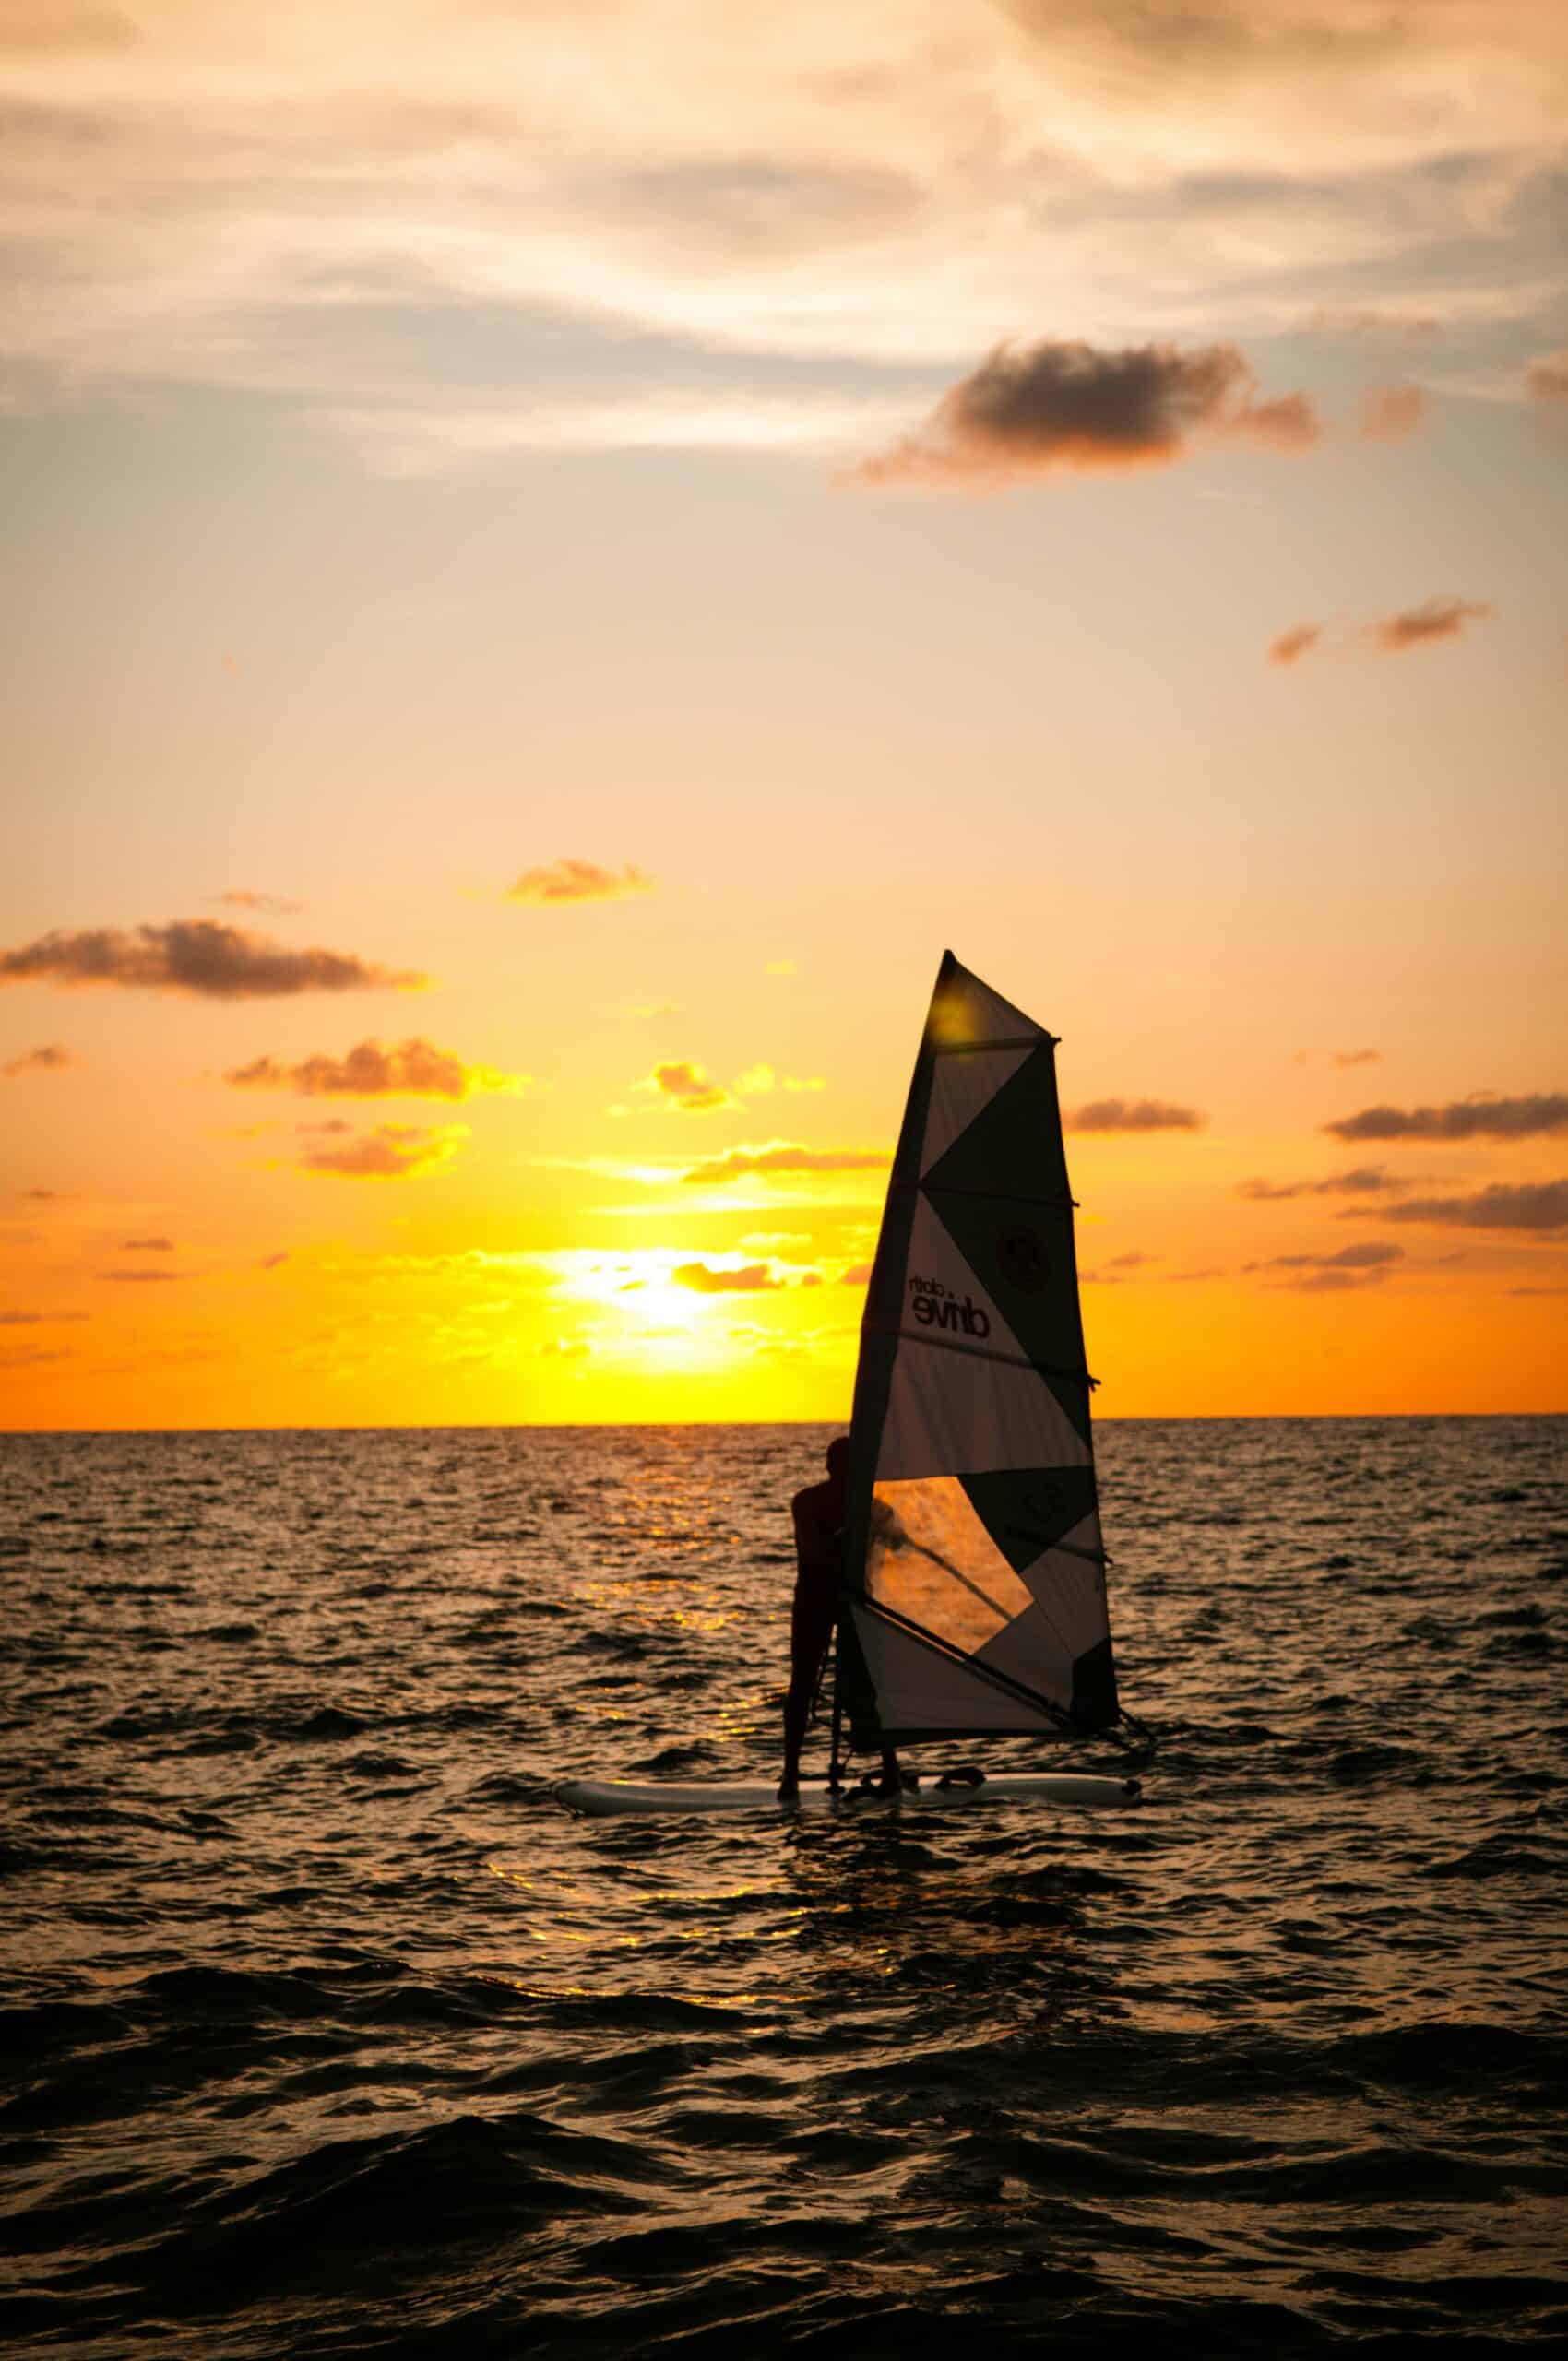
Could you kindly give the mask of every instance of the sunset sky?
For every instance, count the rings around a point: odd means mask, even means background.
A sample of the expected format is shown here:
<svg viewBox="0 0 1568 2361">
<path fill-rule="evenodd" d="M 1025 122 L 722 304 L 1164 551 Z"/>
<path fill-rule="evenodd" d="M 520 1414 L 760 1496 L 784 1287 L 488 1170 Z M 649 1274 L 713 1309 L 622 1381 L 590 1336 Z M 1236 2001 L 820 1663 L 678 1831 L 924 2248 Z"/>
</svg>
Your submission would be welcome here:
<svg viewBox="0 0 1568 2361">
<path fill-rule="evenodd" d="M 27 1429 L 844 1417 L 888 1158 L 941 952 L 946 947 L 1058 1036 L 1099 1415 L 1568 1408 L 1568 15 L 1555 0 L 818 0 L 721 8 L 691 0 L 0 0 L 5 777 L 0 896 L 0 1423 Z"/>
</svg>

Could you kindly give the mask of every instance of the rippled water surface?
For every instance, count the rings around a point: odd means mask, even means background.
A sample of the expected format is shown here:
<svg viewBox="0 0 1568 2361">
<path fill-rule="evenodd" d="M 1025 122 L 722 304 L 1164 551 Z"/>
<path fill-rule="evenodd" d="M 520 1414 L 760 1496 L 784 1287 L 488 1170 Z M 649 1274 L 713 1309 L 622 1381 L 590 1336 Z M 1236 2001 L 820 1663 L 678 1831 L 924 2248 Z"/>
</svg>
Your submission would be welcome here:
<svg viewBox="0 0 1568 2361">
<path fill-rule="evenodd" d="M 787 1499 L 816 1475 L 826 1430 L 755 1428 L 0 1439 L 5 2147 L 0 2342 L 12 2354 L 263 2355 L 739 2354 L 1059 2353 L 1541 2353 L 1568 2340 L 1568 2042 L 1562 2009 L 1568 1421 L 1524 1419 L 1107 1423 L 1099 1448 L 1123 1693 L 1161 1738 L 1141 1812 L 1053 1820 L 1008 1805 L 808 1820 L 577 1822 L 552 1802 L 551 1782 L 576 1774 L 720 1777 L 773 1769 L 792 1572 Z"/>
</svg>

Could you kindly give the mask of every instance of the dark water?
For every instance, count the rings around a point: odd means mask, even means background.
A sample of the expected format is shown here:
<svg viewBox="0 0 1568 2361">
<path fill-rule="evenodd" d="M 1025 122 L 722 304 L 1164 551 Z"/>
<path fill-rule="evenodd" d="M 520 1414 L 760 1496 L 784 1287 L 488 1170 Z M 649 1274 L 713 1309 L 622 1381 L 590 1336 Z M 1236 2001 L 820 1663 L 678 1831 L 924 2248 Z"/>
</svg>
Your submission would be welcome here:
<svg viewBox="0 0 1568 2361">
<path fill-rule="evenodd" d="M 731 1774 L 772 1767 L 790 1582 L 787 1494 L 814 1475 L 824 1435 L 799 1428 L 0 1440 L 0 1573 L 4 1574 L 5 2347 L 10 2354 L 263 2355 L 962 2353 L 1495 2353 L 1563 2349 L 1568 2336 L 1568 2037 L 1562 2007 L 1568 1421 L 1524 1419 L 1108 1424 L 1100 1450 L 1123 1693 L 1163 1734 L 1142 1814 L 1053 1821 L 1011 1808 L 829 1821 L 574 1822 L 552 1803 L 549 1783 L 567 1774 Z"/>
</svg>

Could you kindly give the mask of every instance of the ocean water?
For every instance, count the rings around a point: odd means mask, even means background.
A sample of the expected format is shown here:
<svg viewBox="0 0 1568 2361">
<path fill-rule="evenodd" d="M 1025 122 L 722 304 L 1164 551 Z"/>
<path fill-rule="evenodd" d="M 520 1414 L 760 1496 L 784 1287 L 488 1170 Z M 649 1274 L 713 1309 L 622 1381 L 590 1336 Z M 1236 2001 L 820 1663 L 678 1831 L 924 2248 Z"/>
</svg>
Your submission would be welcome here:
<svg viewBox="0 0 1568 2361">
<path fill-rule="evenodd" d="M 815 1476 L 828 1429 L 501 1430 L 0 1438 L 3 2080 L 0 2348 L 10 2355 L 242 2356 L 1012 2354 L 1509 2354 L 1568 2350 L 1568 2026 L 1563 2016 L 1568 1420 L 1107 1422 L 1099 1436 L 1123 1695 L 1160 1734 L 1140 1811 L 1054 1819 L 1012 1806 L 755 1821 L 576 1821 L 553 1802 L 552 1782 L 575 1774 L 718 1777 L 773 1769 L 791 1583 L 788 1496 Z"/>
</svg>

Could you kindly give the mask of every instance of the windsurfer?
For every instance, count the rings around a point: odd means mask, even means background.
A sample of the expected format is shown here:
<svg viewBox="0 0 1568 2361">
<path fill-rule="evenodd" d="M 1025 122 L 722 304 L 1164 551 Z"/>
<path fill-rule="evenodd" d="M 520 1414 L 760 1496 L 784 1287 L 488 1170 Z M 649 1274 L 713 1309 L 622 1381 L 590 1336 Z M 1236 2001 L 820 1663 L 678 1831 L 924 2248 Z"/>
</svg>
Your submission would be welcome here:
<svg viewBox="0 0 1568 2361">
<path fill-rule="evenodd" d="M 798 1567 L 791 1613 L 790 1677 L 784 1712 L 784 1773 L 778 1792 L 780 1802 L 790 1802 L 798 1797 L 800 1758 L 820 1674 L 836 1622 L 842 1573 L 850 1458 L 849 1438 L 837 1437 L 826 1447 L 826 1480 L 801 1489 L 791 1502 Z M 896 1748 L 883 1745 L 883 1781 L 893 1790 L 902 1786 Z"/>
</svg>

